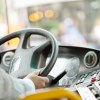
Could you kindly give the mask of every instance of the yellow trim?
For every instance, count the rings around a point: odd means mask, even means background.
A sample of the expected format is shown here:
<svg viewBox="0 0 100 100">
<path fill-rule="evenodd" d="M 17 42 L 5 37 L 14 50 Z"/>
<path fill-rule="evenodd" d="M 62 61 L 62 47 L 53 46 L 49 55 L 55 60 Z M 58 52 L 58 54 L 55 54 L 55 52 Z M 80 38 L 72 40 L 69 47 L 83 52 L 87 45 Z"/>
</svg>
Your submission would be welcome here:
<svg viewBox="0 0 100 100">
<path fill-rule="evenodd" d="M 64 88 L 49 88 L 51 89 L 47 89 L 34 93 L 35 94 L 30 94 L 26 96 L 21 97 L 19 100 L 51 100 L 63 98 L 68 98 L 68 100 L 82 100 L 78 94 L 76 94 L 76 93 Z"/>
</svg>

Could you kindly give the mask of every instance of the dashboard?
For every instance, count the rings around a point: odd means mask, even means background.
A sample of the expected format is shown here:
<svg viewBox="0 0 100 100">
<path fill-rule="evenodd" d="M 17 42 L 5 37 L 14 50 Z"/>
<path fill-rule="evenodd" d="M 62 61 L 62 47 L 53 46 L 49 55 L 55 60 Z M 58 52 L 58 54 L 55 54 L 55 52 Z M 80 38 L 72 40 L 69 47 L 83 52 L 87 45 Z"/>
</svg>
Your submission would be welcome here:
<svg viewBox="0 0 100 100">
<path fill-rule="evenodd" d="M 62 87 L 69 88 L 73 91 L 78 91 L 82 98 L 86 95 L 87 98 L 86 91 L 89 97 L 97 98 L 100 98 L 100 55 L 100 51 L 95 49 L 86 48 L 82 47 L 66 46 L 59 46 L 59 51 L 58 56 L 53 68 L 48 75 L 53 76 L 54 79 L 58 77 L 63 71 L 66 71 L 66 74 L 57 82 L 56 86 L 58 87 L 58 86 Z M 8 73 L 12 75 L 12 73 L 14 73 L 13 76 L 17 73 L 11 72 L 10 73 L 11 64 L 15 51 L 16 50 L 11 50 L 9 51 L 1 52 L 0 55 L 0 67 L 2 68 Z M 44 65 L 47 64 L 50 58 L 49 54 L 45 59 L 44 59 L 45 55 L 45 53 L 41 54 L 44 55 L 43 58 L 42 58 L 37 60 L 40 60 L 40 61 L 37 63 L 41 62 L 41 60 L 42 59 L 42 65 Z M 19 65 L 19 59 L 16 59 L 15 68 L 14 66 L 12 71 L 17 70 Z M 17 77 L 22 78 L 26 76 L 22 74 L 24 73 L 23 72 L 17 74 Z M 37 67 L 35 70 L 38 68 L 43 68 L 38 66 Z M 25 74 L 24 66 L 23 69 L 23 70 Z M 98 99 L 92 99 L 95 100 L 100 100 Z M 33 67 L 32 70 L 30 71 L 33 71 Z M 27 71 L 26 73 L 28 73 Z M 44 63 L 45 61 L 45 64 Z"/>
<path fill-rule="evenodd" d="M 73 87 L 77 85 L 78 86 L 86 86 L 90 85 L 97 80 L 100 80 L 100 59 L 99 54 L 100 56 L 100 51 L 95 49 L 86 48 L 82 47 L 65 46 L 59 46 L 59 52 L 56 63 L 55 63 L 53 68 L 49 74 L 50 75 L 56 78 L 59 74 L 65 70 L 66 70 L 67 74 L 59 80 L 59 86 Z M 0 57 L 1 61 L 0 62 L 0 66 L 9 73 L 10 64 L 15 52 L 16 51 L 12 50 L 10 51 L 2 52 L 0 53 Z M 48 62 L 49 58 L 49 56 L 47 60 L 46 62 Z M 18 66 L 18 63 L 17 64 Z"/>
<path fill-rule="evenodd" d="M 81 87 L 84 86 L 88 86 L 95 82 L 95 81 L 100 80 L 100 65 L 99 50 L 92 49 L 80 47 L 62 47 L 61 51 L 59 51 L 65 53 L 66 58 L 68 62 L 68 63 L 66 62 L 65 69 L 67 70 L 67 74 L 60 80 L 59 85 L 68 87 L 81 86 Z M 66 50 L 63 49 L 66 48 Z"/>
<path fill-rule="evenodd" d="M 85 86 L 89 86 L 95 82 L 95 81 L 99 81 L 100 79 L 100 56 L 99 58 L 100 51 L 95 49 L 86 48 L 82 47 L 78 47 L 64 46 L 60 46 L 59 54 L 56 62 L 53 68 L 49 74 L 54 76 L 55 77 L 56 77 L 62 72 L 65 70 L 66 70 L 67 74 L 62 77 L 59 82 L 59 86 L 67 87 L 71 88 L 83 86 L 83 87 Z"/>
</svg>

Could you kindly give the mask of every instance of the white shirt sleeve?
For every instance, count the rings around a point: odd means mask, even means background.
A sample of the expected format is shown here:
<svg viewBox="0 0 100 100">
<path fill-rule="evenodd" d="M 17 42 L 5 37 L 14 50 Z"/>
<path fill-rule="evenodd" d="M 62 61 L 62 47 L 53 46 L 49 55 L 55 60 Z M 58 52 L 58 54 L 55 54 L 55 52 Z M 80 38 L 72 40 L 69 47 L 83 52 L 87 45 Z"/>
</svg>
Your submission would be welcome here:
<svg viewBox="0 0 100 100">
<path fill-rule="evenodd" d="M 9 75 L 3 70 L 0 68 L 0 100 L 17 100 L 20 95 L 22 94 L 26 94 L 28 92 L 34 92 L 35 90 L 35 86 L 33 82 L 29 79 L 25 78 L 26 79 L 17 79 Z"/>
</svg>

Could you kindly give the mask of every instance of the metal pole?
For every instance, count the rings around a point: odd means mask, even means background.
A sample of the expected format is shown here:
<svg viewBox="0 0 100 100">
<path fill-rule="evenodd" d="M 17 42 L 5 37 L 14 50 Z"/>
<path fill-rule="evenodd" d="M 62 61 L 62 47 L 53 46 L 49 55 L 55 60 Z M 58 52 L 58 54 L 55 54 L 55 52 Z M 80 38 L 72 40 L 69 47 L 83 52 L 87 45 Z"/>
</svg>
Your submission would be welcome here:
<svg viewBox="0 0 100 100">
<path fill-rule="evenodd" d="M 5 13 L 6 17 L 7 29 L 7 33 L 10 33 L 9 26 L 9 22 L 8 9 L 7 0 L 5 0 Z"/>
</svg>

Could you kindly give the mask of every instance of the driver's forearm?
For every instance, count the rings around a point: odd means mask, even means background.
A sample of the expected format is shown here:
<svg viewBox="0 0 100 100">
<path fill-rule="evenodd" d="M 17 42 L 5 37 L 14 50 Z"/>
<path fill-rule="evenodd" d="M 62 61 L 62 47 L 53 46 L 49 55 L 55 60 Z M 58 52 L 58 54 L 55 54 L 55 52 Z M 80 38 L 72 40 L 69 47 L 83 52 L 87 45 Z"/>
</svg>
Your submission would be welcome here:
<svg viewBox="0 0 100 100">
<path fill-rule="evenodd" d="M 27 79 L 23 79 L 22 81 L 22 79 L 18 79 L 14 78 L 6 73 L 5 74 L 5 70 L 4 72 L 0 67 L 0 100 L 14 100 L 18 99 L 18 98 L 20 95 L 30 91 L 34 91 L 33 92 L 35 91 L 35 87 L 31 80 Z"/>
</svg>

